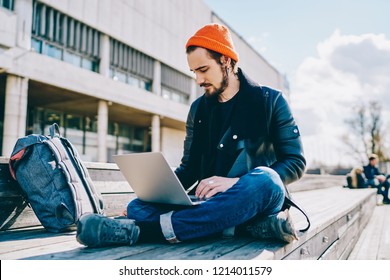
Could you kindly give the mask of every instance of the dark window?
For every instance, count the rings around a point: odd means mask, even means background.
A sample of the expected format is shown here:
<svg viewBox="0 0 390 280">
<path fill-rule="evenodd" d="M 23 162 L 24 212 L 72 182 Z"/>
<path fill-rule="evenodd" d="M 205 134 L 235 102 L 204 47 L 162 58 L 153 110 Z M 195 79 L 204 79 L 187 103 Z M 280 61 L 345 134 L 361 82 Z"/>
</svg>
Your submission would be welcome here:
<svg viewBox="0 0 390 280">
<path fill-rule="evenodd" d="M 10 10 L 13 10 L 14 8 L 14 0 L 0 0 L 0 6 L 6 8 Z"/>
<path fill-rule="evenodd" d="M 110 74 L 113 79 L 130 84 L 148 91 L 151 91 L 151 86 L 153 78 L 154 64 L 154 59 L 141 52 L 134 49 L 129 46 L 122 43 L 116 40 L 111 38 L 110 41 Z"/>
<path fill-rule="evenodd" d="M 169 99 L 182 103 L 188 104 L 191 90 L 191 78 L 172 68 L 162 63 L 161 68 L 161 73 L 162 95 L 163 97 Z"/>
<path fill-rule="evenodd" d="M 73 64 L 79 67 L 98 72 L 98 67 L 100 59 L 99 49 L 100 41 L 100 32 L 42 3 L 34 1 L 33 6 L 32 37 L 32 46 L 35 51 Z"/>
</svg>

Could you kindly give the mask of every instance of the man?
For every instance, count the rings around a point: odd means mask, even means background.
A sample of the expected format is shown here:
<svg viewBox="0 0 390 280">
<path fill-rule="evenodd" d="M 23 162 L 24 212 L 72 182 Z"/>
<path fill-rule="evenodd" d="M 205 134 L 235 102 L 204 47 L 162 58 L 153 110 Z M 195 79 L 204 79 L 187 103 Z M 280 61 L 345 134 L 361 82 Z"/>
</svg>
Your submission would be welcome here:
<svg viewBox="0 0 390 280">
<path fill-rule="evenodd" d="M 378 156 L 375 154 L 371 154 L 369 157 L 369 163 L 365 166 L 363 167 L 365 176 L 367 181 L 366 184 L 367 186 L 374 187 L 378 188 L 378 193 L 383 195 L 383 203 L 386 204 L 390 204 L 390 200 L 388 195 L 389 193 L 389 188 L 390 184 L 388 180 L 389 175 L 387 177 L 380 172 L 377 166 L 378 164 Z"/>
<path fill-rule="evenodd" d="M 127 219 L 111 219 L 93 214 L 82 217 L 78 224 L 77 238 L 80 243 L 92 247 L 126 244 L 155 240 L 165 240 L 172 243 L 224 233 L 248 234 L 258 238 L 277 238 L 288 243 L 298 238 L 287 210 L 282 211 L 287 193 L 285 185 L 300 178 L 304 174 L 305 164 L 299 132 L 286 101 L 280 92 L 259 85 L 249 79 L 237 65 L 239 59 L 234 47 L 229 31 L 225 26 L 217 24 L 208 24 L 200 29 L 188 41 L 186 46 L 187 58 L 189 66 L 196 76 L 196 82 L 205 89 L 205 94 L 192 103 L 187 119 L 182 164 L 174 171 L 185 188 L 199 182 L 193 192 L 201 199 L 208 198 L 205 202 L 197 206 L 188 207 L 148 203 L 137 199 L 130 202 L 127 208 Z"/>
</svg>

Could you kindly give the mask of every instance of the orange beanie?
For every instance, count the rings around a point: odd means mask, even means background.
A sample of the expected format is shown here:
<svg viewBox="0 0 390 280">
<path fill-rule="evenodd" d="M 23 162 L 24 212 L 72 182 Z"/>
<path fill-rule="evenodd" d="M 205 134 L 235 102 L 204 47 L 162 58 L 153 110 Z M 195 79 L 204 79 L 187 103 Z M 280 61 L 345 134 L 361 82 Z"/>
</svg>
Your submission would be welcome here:
<svg viewBox="0 0 390 280">
<path fill-rule="evenodd" d="M 186 49 L 190 46 L 196 46 L 206 48 L 222 54 L 227 56 L 238 62 L 238 55 L 234 48 L 233 42 L 228 28 L 220 24 L 215 23 L 213 24 L 208 24 L 203 27 L 196 32 L 188 41 L 186 45 Z"/>
</svg>

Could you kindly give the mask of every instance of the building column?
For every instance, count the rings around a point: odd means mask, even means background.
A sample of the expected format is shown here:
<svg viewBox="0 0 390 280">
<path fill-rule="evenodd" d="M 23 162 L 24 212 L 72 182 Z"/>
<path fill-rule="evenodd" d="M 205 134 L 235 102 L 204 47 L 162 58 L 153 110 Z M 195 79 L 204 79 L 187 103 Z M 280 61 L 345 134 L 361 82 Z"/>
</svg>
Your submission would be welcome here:
<svg viewBox="0 0 390 280">
<path fill-rule="evenodd" d="M 32 28 L 33 0 L 16 0 L 14 6 L 15 13 L 17 14 L 17 30 L 16 45 L 27 50 L 31 50 L 31 32 Z"/>
<path fill-rule="evenodd" d="M 153 93 L 159 96 L 161 96 L 161 64 L 159 61 L 155 60 L 154 63 L 153 84 Z"/>
<path fill-rule="evenodd" d="M 97 126 L 98 142 L 98 154 L 97 161 L 100 162 L 106 162 L 108 161 L 107 154 L 107 144 L 108 122 L 108 102 L 104 101 L 105 100 L 100 100 L 98 104 L 98 122 Z"/>
<path fill-rule="evenodd" d="M 109 37 L 106 33 L 101 35 L 100 44 L 100 56 L 99 73 L 106 77 L 110 77 L 110 42 Z"/>
<path fill-rule="evenodd" d="M 152 143 L 151 148 L 152 146 L 152 152 L 159 152 L 161 151 L 160 142 L 161 129 L 160 128 L 160 116 L 156 115 L 153 115 L 152 120 L 152 132 L 151 139 Z"/>
<path fill-rule="evenodd" d="M 5 99 L 5 105 L 3 135 L 3 144 L 2 151 L 3 155 L 9 157 L 11 154 L 15 144 L 18 138 L 25 136 L 26 131 L 27 109 L 28 85 L 28 79 L 11 75 L 8 75 L 6 80 Z"/>
</svg>

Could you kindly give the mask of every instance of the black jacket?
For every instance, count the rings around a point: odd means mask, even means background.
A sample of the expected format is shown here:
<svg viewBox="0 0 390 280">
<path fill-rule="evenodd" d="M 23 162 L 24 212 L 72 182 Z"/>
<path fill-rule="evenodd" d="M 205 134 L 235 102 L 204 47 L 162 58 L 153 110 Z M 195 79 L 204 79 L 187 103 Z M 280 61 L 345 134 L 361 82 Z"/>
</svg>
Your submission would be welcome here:
<svg viewBox="0 0 390 280">
<path fill-rule="evenodd" d="M 376 179 L 374 178 L 378 175 L 382 175 L 379 170 L 376 166 L 373 166 L 369 164 L 363 167 L 365 178 L 369 180 Z"/>
<path fill-rule="evenodd" d="M 217 148 L 224 152 L 238 155 L 227 177 L 240 177 L 256 167 L 261 166 L 266 166 L 275 170 L 280 176 L 285 185 L 297 180 L 303 175 L 306 164 L 301 143 L 299 130 L 295 122 L 288 105 L 281 92 L 259 85 L 251 80 L 239 69 L 238 75 L 240 82 L 240 93 L 231 118 L 231 124 L 224 135 L 220 140 Z M 197 181 L 204 179 L 210 161 L 205 156 L 205 148 L 208 131 L 208 123 L 207 98 L 203 95 L 192 103 L 186 123 L 186 137 L 184 143 L 184 152 L 180 166 L 175 171 L 186 190 Z"/>
</svg>

